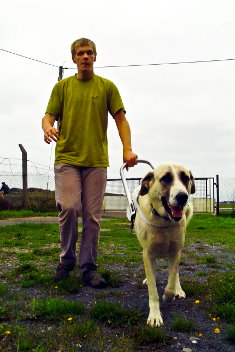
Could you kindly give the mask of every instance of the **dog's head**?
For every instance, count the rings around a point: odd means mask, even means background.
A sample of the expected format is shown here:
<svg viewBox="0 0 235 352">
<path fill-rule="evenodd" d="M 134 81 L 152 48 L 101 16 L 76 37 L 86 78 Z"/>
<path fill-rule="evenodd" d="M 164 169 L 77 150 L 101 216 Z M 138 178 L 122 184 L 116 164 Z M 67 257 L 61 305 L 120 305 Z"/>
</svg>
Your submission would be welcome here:
<svg viewBox="0 0 235 352">
<path fill-rule="evenodd" d="M 143 179 L 141 183 L 141 187 L 139 195 L 142 196 L 148 194 L 151 205 L 160 216 L 167 216 L 171 220 L 175 222 L 180 221 L 186 208 L 187 202 L 188 204 L 189 194 L 195 193 L 195 182 L 192 173 L 183 166 L 176 164 L 169 163 L 167 164 L 162 164 L 156 168 L 153 172 L 149 172 Z"/>
</svg>

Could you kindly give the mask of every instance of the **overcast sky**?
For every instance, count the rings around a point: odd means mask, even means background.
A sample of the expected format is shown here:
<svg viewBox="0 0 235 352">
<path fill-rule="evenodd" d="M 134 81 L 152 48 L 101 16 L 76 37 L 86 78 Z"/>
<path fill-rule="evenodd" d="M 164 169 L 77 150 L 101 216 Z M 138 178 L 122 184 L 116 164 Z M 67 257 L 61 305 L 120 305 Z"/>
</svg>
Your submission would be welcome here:
<svg viewBox="0 0 235 352">
<path fill-rule="evenodd" d="M 57 0 L 8 0 L 1 3 L 0 40 L 0 48 L 57 66 L 63 65 L 68 68 L 64 72 L 64 78 L 75 74 L 76 70 L 70 55 L 70 46 L 73 41 L 81 37 L 91 38 L 97 46 L 96 74 L 112 80 L 118 87 L 127 111 L 127 117 L 131 127 L 133 150 L 142 159 L 149 160 L 155 165 L 165 161 L 173 161 L 181 163 L 191 169 L 195 177 L 204 177 L 217 175 L 235 177 L 235 61 L 227 61 L 204 63 L 150 66 L 150 64 L 235 58 L 235 0 L 92 0 L 88 1 L 72 0 L 63 1 Z M 22 158 L 18 144 L 22 143 L 28 153 L 28 159 L 46 166 L 53 162 L 54 148 L 44 143 L 41 123 L 52 88 L 57 81 L 59 72 L 58 68 L 14 55 L 0 50 L 1 75 L 0 82 L 1 124 L 0 157 L 11 158 Z M 119 169 L 122 164 L 122 150 L 115 123 L 110 115 L 108 132 L 110 163 L 108 177 L 119 177 Z M 130 65 L 140 63 L 141 67 L 100 68 L 109 65 Z M 135 177 L 140 170 L 138 166 L 128 174 Z"/>
</svg>

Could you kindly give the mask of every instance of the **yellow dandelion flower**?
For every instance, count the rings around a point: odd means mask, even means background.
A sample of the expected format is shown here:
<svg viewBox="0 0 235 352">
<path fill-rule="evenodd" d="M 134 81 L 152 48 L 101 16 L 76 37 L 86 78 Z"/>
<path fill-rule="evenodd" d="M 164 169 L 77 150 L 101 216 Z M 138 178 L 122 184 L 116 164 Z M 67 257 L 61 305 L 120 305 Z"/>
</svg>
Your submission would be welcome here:
<svg viewBox="0 0 235 352">
<path fill-rule="evenodd" d="M 56 289 L 58 289 L 58 286 L 53 287 Z"/>
<path fill-rule="evenodd" d="M 215 328 L 214 331 L 215 333 L 219 334 L 221 332 L 219 328 Z"/>
<path fill-rule="evenodd" d="M 74 319 L 71 317 L 70 317 L 66 320 L 71 321 Z"/>
<path fill-rule="evenodd" d="M 197 300 L 193 303 L 198 304 L 202 303 L 199 301 L 201 300 Z"/>
<path fill-rule="evenodd" d="M 10 333 L 12 332 L 8 330 L 4 332 L 6 335 L 12 334 Z"/>
<path fill-rule="evenodd" d="M 219 317 L 215 317 L 211 319 L 214 321 L 217 321 L 221 319 Z"/>
<path fill-rule="evenodd" d="M 201 333 L 199 333 L 198 336 L 201 337 L 204 335 Z"/>
</svg>

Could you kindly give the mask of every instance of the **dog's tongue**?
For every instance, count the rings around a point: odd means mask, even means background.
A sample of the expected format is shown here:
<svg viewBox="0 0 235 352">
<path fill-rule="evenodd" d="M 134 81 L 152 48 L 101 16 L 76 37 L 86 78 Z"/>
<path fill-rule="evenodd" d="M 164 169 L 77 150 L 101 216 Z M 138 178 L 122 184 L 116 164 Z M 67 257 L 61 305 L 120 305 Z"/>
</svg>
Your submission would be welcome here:
<svg viewBox="0 0 235 352">
<path fill-rule="evenodd" d="M 182 208 L 180 207 L 174 207 L 172 206 L 170 207 L 173 217 L 177 218 L 181 218 L 182 216 Z"/>
</svg>

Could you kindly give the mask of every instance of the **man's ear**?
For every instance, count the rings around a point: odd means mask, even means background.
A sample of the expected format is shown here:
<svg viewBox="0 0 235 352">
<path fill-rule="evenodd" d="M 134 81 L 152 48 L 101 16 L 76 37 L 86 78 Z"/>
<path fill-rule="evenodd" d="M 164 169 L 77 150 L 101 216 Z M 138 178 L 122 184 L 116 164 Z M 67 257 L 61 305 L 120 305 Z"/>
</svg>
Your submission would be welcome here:
<svg viewBox="0 0 235 352">
<path fill-rule="evenodd" d="M 150 182 L 154 177 L 154 173 L 152 172 L 150 172 L 142 179 L 141 184 L 141 188 L 139 194 L 140 195 L 142 196 L 148 193 L 150 186 Z"/>
</svg>

